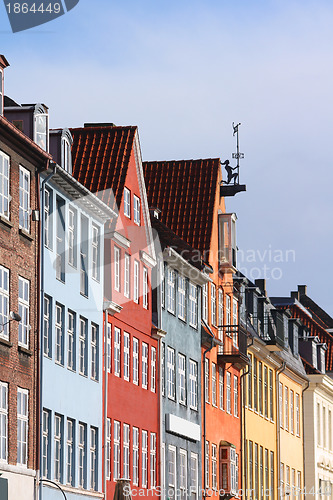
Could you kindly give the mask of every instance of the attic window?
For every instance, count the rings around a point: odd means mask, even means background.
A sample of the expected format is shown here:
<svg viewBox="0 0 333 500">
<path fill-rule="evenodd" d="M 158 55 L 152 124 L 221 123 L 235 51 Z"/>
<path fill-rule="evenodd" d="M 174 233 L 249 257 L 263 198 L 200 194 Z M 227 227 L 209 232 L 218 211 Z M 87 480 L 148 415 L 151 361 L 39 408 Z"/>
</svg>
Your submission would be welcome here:
<svg viewBox="0 0 333 500">
<path fill-rule="evenodd" d="M 71 174 L 72 172 L 71 150 L 71 146 L 67 138 L 63 136 L 61 143 L 61 154 L 62 168 Z"/>
<path fill-rule="evenodd" d="M 134 197 L 134 222 L 138 225 L 140 225 L 140 198 L 138 198 L 135 194 Z"/>
<path fill-rule="evenodd" d="M 3 100 L 4 88 L 3 77 L 3 72 L 0 68 L 0 115 L 3 116 Z"/>
<path fill-rule="evenodd" d="M 47 121 L 48 117 L 47 114 L 43 113 L 37 113 L 39 114 L 35 114 L 35 122 L 34 139 L 37 145 L 39 146 L 46 151 L 48 151 L 48 142 L 47 138 L 48 132 L 48 126 Z"/>
<path fill-rule="evenodd" d="M 129 218 L 131 217 L 131 208 L 130 197 L 130 193 L 129 189 L 125 187 L 124 190 L 124 215 Z"/>
</svg>

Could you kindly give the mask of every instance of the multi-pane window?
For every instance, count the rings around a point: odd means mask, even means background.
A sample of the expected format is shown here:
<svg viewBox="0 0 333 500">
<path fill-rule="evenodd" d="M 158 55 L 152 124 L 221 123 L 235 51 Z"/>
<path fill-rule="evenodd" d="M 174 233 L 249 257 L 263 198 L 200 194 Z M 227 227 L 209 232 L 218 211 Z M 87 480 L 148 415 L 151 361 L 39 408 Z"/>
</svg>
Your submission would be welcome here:
<svg viewBox="0 0 333 500">
<path fill-rule="evenodd" d="M 294 393 L 291 389 L 290 391 L 290 432 L 293 433 L 294 433 Z"/>
<path fill-rule="evenodd" d="M 234 416 L 238 417 L 238 378 L 235 374 L 234 376 L 234 399 L 233 397 L 234 405 Z"/>
<path fill-rule="evenodd" d="M 300 436 L 300 398 L 299 394 L 296 393 L 295 397 L 296 409 L 296 436 Z"/>
<path fill-rule="evenodd" d="M 167 310 L 173 314 L 175 314 L 175 291 L 176 275 L 175 271 L 169 268 L 168 267 L 167 276 Z"/>
<path fill-rule="evenodd" d="M 273 371 L 271 368 L 269 371 L 269 387 L 270 401 L 269 408 L 270 408 L 269 412 L 269 416 L 272 421 L 273 421 L 274 417 L 274 407 L 273 388 Z"/>
<path fill-rule="evenodd" d="M 148 309 L 148 269 L 145 267 L 143 267 L 143 307 L 146 309 Z"/>
<path fill-rule="evenodd" d="M 19 170 L 19 226 L 28 232 L 30 231 L 30 171 L 20 165 Z"/>
<path fill-rule="evenodd" d="M 234 296 L 233 301 L 233 344 L 236 348 L 238 345 L 238 302 L 236 298 Z"/>
<path fill-rule="evenodd" d="M 140 225 L 140 198 L 138 198 L 135 194 L 134 197 L 134 222 L 138 225 Z"/>
<path fill-rule="evenodd" d="M 186 359 L 184 355 L 180 354 L 178 354 L 178 371 L 179 397 L 179 401 L 180 403 L 185 405 L 186 403 Z"/>
<path fill-rule="evenodd" d="M 171 493 L 170 498 L 175 497 L 176 483 L 176 449 L 173 445 L 169 445 L 168 450 L 168 470 L 167 468 L 168 476 L 168 494 L 170 489 Z"/>
<path fill-rule="evenodd" d="M 168 397 L 171 399 L 175 399 L 175 350 L 169 347 L 167 347 L 167 377 Z"/>
<path fill-rule="evenodd" d="M 55 320 L 55 359 L 57 363 L 63 365 L 63 359 L 64 337 L 64 307 L 56 303 Z"/>
<path fill-rule="evenodd" d="M 123 350 L 124 350 L 123 355 L 124 356 L 123 363 L 123 374 L 124 380 L 129 381 L 130 373 L 130 337 L 128 333 L 124 331 Z"/>
<path fill-rule="evenodd" d="M 219 288 L 218 291 L 218 320 L 217 320 L 219 328 L 218 329 L 218 337 L 221 342 L 223 342 L 223 323 L 224 319 L 223 298 L 223 292 L 222 288 Z M 218 352 L 219 354 L 223 354 L 223 346 L 219 345 L 218 348 Z"/>
<path fill-rule="evenodd" d="M 205 283 L 202 287 L 202 319 L 207 322 L 208 318 L 208 283 Z"/>
<path fill-rule="evenodd" d="M 226 409 L 227 413 L 231 414 L 231 376 L 230 372 L 227 372 L 226 375 Z"/>
<path fill-rule="evenodd" d="M 123 476 L 125 479 L 129 479 L 130 475 L 129 469 L 130 465 L 130 427 L 128 424 L 124 424 L 123 427 Z"/>
<path fill-rule="evenodd" d="M 8 340 L 9 338 L 9 327 L 8 323 L 9 317 L 9 270 L 0 265 L 0 331 L 0 336 Z"/>
<path fill-rule="evenodd" d="M 142 473 L 141 475 L 142 483 L 142 487 L 146 488 L 148 485 L 147 469 L 148 467 L 148 432 L 144 430 L 142 432 L 142 465 L 141 469 Z"/>
<path fill-rule="evenodd" d="M 264 457 L 263 452 L 263 448 L 264 447 L 260 446 L 259 453 L 260 453 L 259 458 L 260 477 L 260 485 L 262 489 L 263 487 L 264 474 L 264 470 L 263 457 Z"/>
<path fill-rule="evenodd" d="M 215 490 L 217 490 L 217 446 L 216 444 L 212 444 L 212 488 Z"/>
<path fill-rule="evenodd" d="M 270 453 L 270 492 L 273 492 L 270 494 L 270 498 L 274 498 L 273 495 L 274 490 L 275 482 L 274 478 L 275 474 L 274 456 L 274 452 L 272 450 Z"/>
<path fill-rule="evenodd" d="M 212 404 L 213 406 L 217 406 L 217 375 L 216 364 L 214 363 L 212 363 Z"/>
<path fill-rule="evenodd" d="M 97 444 L 98 438 L 97 429 L 93 427 L 91 427 L 90 432 L 90 487 L 93 491 L 98 489 L 97 478 L 98 471 L 97 466 L 97 448 L 98 442 Z"/>
<path fill-rule="evenodd" d="M 107 345 L 106 349 L 107 361 L 107 370 L 110 374 L 111 370 L 111 355 L 112 350 L 111 349 L 112 335 L 111 329 L 112 331 L 112 327 L 110 323 L 108 323 L 107 326 Z"/>
<path fill-rule="evenodd" d="M 50 474 L 50 412 L 47 410 L 43 410 L 43 428 L 42 435 L 43 433 L 42 440 L 42 478 L 49 478 Z"/>
<path fill-rule="evenodd" d="M 197 286 L 189 282 L 189 323 L 191 327 L 197 328 Z"/>
<path fill-rule="evenodd" d="M 44 296 L 44 308 L 43 315 L 44 313 L 43 326 L 43 351 L 45 356 L 51 357 L 52 334 L 50 333 L 52 332 L 51 327 L 51 298 L 47 296 Z"/>
<path fill-rule="evenodd" d="M 133 485 L 138 486 L 139 482 L 139 429 L 133 426 L 133 473 L 132 477 Z"/>
<path fill-rule="evenodd" d="M 156 434 L 151 432 L 150 437 L 150 487 L 155 489 L 156 485 Z"/>
<path fill-rule="evenodd" d="M 253 369 L 253 407 L 255 411 L 258 411 L 258 378 L 257 374 L 258 364 L 257 360 L 254 356 L 252 365 Z"/>
<path fill-rule="evenodd" d="M 18 343 L 22 346 L 28 348 L 29 344 L 29 331 L 30 327 L 29 322 L 30 298 L 30 285 L 29 281 L 19 276 L 19 303 L 18 301 L 19 309 L 19 315 L 21 316 L 21 320 L 19 323 L 19 332 Z"/>
<path fill-rule="evenodd" d="M 81 215 L 81 231 L 80 254 L 80 293 L 87 297 L 88 295 L 88 273 L 89 251 L 88 241 L 89 235 L 89 222 L 87 217 Z"/>
<path fill-rule="evenodd" d="M 125 187 L 124 190 L 124 215 L 129 218 L 131 217 L 131 208 L 130 197 L 131 195 L 129 189 Z"/>
<path fill-rule="evenodd" d="M 263 389 L 262 370 L 262 363 L 260 360 L 258 363 L 258 386 L 259 406 L 259 410 L 260 414 L 263 414 Z"/>
<path fill-rule="evenodd" d="M 8 384 L 0 382 L 0 461 L 7 461 L 8 445 Z"/>
<path fill-rule="evenodd" d="M 223 368 L 221 367 L 219 367 L 219 403 L 220 409 L 224 410 L 224 377 Z"/>
<path fill-rule="evenodd" d="M 248 388 L 248 407 L 251 408 L 252 408 L 252 395 L 253 397 L 252 390 L 252 380 L 253 362 L 253 357 L 251 353 L 249 357 L 250 359 L 250 370 L 248 378 L 247 376 Z"/>
<path fill-rule="evenodd" d="M 165 281 L 164 268 L 164 264 L 163 259 L 160 263 L 160 285 L 161 301 L 161 305 L 164 309 L 165 305 Z"/>
<path fill-rule="evenodd" d="M 198 458 L 197 454 L 191 453 L 190 474 L 191 474 L 190 481 L 190 500 L 197 500 L 198 498 Z"/>
<path fill-rule="evenodd" d="M 124 261 L 124 293 L 125 297 L 129 298 L 130 296 L 130 255 L 126 253 L 125 252 Z"/>
<path fill-rule="evenodd" d="M 132 366 L 133 374 L 132 372 L 133 379 L 133 383 L 137 385 L 138 385 L 139 381 L 139 342 L 137 338 L 133 338 L 133 359 Z"/>
<path fill-rule="evenodd" d="M 206 489 L 209 488 L 209 470 L 210 460 L 209 443 L 210 442 L 206 441 L 205 446 L 205 487 Z"/>
<path fill-rule="evenodd" d="M 283 385 L 280 381 L 279 383 L 279 411 L 280 427 L 283 428 Z"/>
<path fill-rule="evenodd" d="M 107 419 L 106 434 L 106 475 L 107 479 L 110 479 L 111 469 L 111 421 L 108 417 Z"/>
<path fill-rule="evenodd" d="M 231 323 L 231 300 L 230 295 L 226 295 L 226 316 L 225 321 L 227 326 L 229 326 L 226 329 L 226 334 L 229 336 L 231 336 L 231 331 L 230 327 Z"/>
<path fill-rule="evenodd" d="M 259 444 L 255 443 L 254 450 L 254 474 L 255 498 L 259 498 L 259 470 L 260 472 L 259 463 L 259 450 L 258 445 Z"/>
<path fill-rule="evenodd" d="M 67 419 L 67 430 L 66 453 L 66 480 L 68 485 L 74 485 L 74 421 L 70 419 Z"/>
<path fill-rule="evenodd" d="M 62 424 L 62 416 L 56 414 L 54 421 L 54 479 L 59 482 L 63 481 L 62 480 Z"/>
<path fill-rule="evenodd" d="M 139 303 L 139 262 L 135 260 L 134 263 L 134 272 L 133 276 L 134 280 L 133 287 L 133 299 L 135 303 Z"/>
<path fill-rule="evenodd" d="M 79 372 L 82 376 L 87 374 L 87 364 L 86 360 L 87 356 L 87 350 L 86 346 L 87 338 L 87 320 L 84 318 L 80 317 L 79 330 Z"/>
<path fill-rule="evenodd" d="M 161 381 L 161 388 L 162 396 L 165 396 L 165 345 L 162 341 L 161 350 L 161 375 L 160 373 Z"/>
<path fill-rule="evenodd" d="M 186 494 L 187 486 L 187 454 L 186 450 L 182 449 L 180 449 L 180 453 L 179 455 L 180 459 L 179 466 L 179 480 L 180 498 L 181 500 L 185 500 L 187 496 Z"/>
<path fill-rule="evenodd" d="M 211 321 L 212 325 L 216 326 L 216 288 L 215 284 L 211 283 Z"/>
<path fill-rule="evenodd" d="M 120 377 L 120 356 L 121 350 L 120 352 L 121 346 L 121 333 L 119 328 L 115 327 L 114 330 L 114 375 Z"/>
<path fill-rule="evenodd" d="M 75 313 L 70 311 L 68 311 L 67 330 L 67 365 L 69 369 L 74 370 L 75 370 L 75 317 Z"/>
<path fill-rule="evenodd" d="M 264 415 L 267 419 L 268 417 L 269 398 L 268 395 L 268 370 L 267 366 L 264 366 Z"/>
<path fill-rule="evenodd" d="M 151 347 L 151 366 L 150 381 L 151 379 L 150 386 L 151 392 L 156 392 L 156 349 L 155 347 Z"/>
<path fill-rule="evenodd" d="M 65 227 L 65 200 L 57 196 L 56 201 L 56 263 L 56 278 L 61 281 L 65 282 Z"/>
<path fill-rule="evenodd" d="M 289 428 L 289 390 L 287 386 L 285 386 L 285 396 L 284 400 L 285 408 L 285 428 L 288 432 Z"/>
<path fill-rule="evenodd" d="M 185 321 L 186 319 L 186 280 L 183 276 L 178 276 L 178 316 L 181 320 Z"/>
<path fill-rule="evenodd" d="M 114 287 L 116 291 L 120 291 L 120 250 L 119 248 L 115 246 L 114 249 Z"/>
<path fill-rule="evenodd" d="M 113 465 L 113 476 L 114 480 L 116 480 L 120 478 L 120 422 L 115 420 L 114 423 L 114 444 Z"/>
<path fill-rule="evenodd" d="M 86 425 L 79 422 L 79 432 L 78 455 L 78 474 L 79 472 L 78 485 L 84 489 L 86 486 Z"/>
<path fill-rule="evenodd" d="M 5 152 L 0 151 L 0 215 L 8 219 L 9 217 L 9 206 L 10 202 L 9 187 L 10 165 L 10 161 L 9 156 L 4 153 Z M 1 95 L 0 97 L 0 105 L 1 103 Z"/>
<path fill-rule="evenodd" d="M 53 235 L 52 230 L 52 222 L 51 218 L 52 210 L 52 192 L 47 189 L 45 189 L 44 196 L 44 242 L 45 246 L 51 249 L 52 247 L 52 239 Z"/>
<path fill-rule="evenodd" d="M 77 266 L 77 211 L 71 206 L 68 211 L 68 260 L 70 265 L 76 268 Z"/>
<path fill-rule="evenodd" d="M 144 343 L 142 343 L 142 387 L 147 390 L 148 384 L 148 344 Z"/>
<path fill-rule="evenodd" d="M 205 362 L 205 402 L 208 403 L 209 403 L 209 361 L 206 357 Z"/>
<path fill-rule="evenodd" d="M 100 280 L 100 232 L 98 227 L 93 224 L 92 227 L 92 243 L 91 241 L 92 247 L 92 278 L 93 278 L 98 281 Z"/>
<path fill-rule="evenodd" d="M 196 362 L 190 359 L 189 364 L 189 379 L 190 387 L 189 404 L 190 408 L 197 410 L 198 400 L 198 366 Z"/>
<path fill-rule="evenodd" d="M 91 378 L 94 380 L 98 380 L 98 374 L 99 366 L 98 359 L 98 326 L 94 324 L 91 324 Z"/>
</svg>

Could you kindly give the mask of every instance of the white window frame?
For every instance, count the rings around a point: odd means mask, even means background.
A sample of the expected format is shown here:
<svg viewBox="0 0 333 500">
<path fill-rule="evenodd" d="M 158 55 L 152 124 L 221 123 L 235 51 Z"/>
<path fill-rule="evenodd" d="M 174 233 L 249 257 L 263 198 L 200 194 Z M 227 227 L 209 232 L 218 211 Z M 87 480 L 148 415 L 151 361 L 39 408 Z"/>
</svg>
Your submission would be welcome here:
<svg viewBox="0 0 333 500">
<path fill-rule="evenodd" d="M 156 348 L 152 346 L 151 349 L 151 367 L 150 380 L 151 380 L 150 384 L 150 388 L 151 392 L 156 392 L 156 371 L 157 353 Z"/>
<path fill-rule="evenodd" d="M 174 270 L 170 268 L 167 268 L 167 309 L 169 313 L 175 314 L 175 309 L 176 289 L 176 274 Z"/>
<path fill-rule="evenodd" d="M 176 492 L 177 486 L 177 470 L 176 447 L 172 445 L 168 445 L 168 484 L 169 488 L 167 489 L 172 489 Z"/>
<path fill-rule="evenodd" d="M 134 279 L 133 288 L 133 301 L 138 304 L 139 302 L 139 262 L 136 260 L 134 260 L 134 266 L 133 281 Z"/>
<path fill-rule="evenodd" d="M 204 385 L 205 393 L 205 402 L 208 403 L 210 402 L 209 394 L 210 384 L 210 379 L 209 381 L 210 375 L 210 371 L 209 360 L 207 357 L 205 360 L 205 387 Z"/>
<path fill-rule="evenodd" d="M 194 453 L 191 452 L 191 460 L 190 471 L 191 475 L 190 482 L 190 490 L 191 500 L 197 500 L 198 498 L 198 455 Z"/>
<path fill-rule="evenodd" d="M 142 343 L 142 388 L 144 389 L 148 389 L 148 357 L 149 347 L 147 343 L 143 342 Z"/>
<path fill-rule="evenodd" d="M 194 328 L 197 328 L 197 286 L 190 282 L 189 283 L 189 325 Z"/>
<path fill-rule="evenodd" d="M 180 458 L 179 463 L 179 482 L 180 498 L 181 500 L 185 500 L 187 497 L 187 493 L 186 495 L 187 489 L 187 451 L 184 449 L 180 448 L 179 453 Z"/>
<path fill-rule="evenodd" d="M 90 489 L 97 492 L 98 486 L 98 478 L 97 480 L 98 474 L 97 462 L 98 444 L 98 431 L 96 427 L 91 427 L 90 430 Z"/>
<path fill-rule="evenodd" d="M 296 436 L 299 437 L 300 437 L 300 396 L 297 392 L 295 395 L 296 417 Z"/>
<path fill-rule="evenodd" d="M 239 416 L 238 408 L 239 400 L 238 393 L 239 395 L 238 388 L 238 378 L 235 374 L 233 378 L 234 392 L 233 396 L 234 408 L 234 416 L 237 417 Z"/>
<path fill-rule="evenodd" d="M 186 405 L 187 394 L 186 393 L 186 357 L 182 354 L 179 353 L 178 356 L 178 400 L 180 404 L 185 405 Z"/>
<path fill-rule="evenodd" d="M 79 423 L 78 436 L 79 434 L 78 451 L 78 486 L 84 488 L 86 487 L 86 425 L 82 423 Z"/>
<path fill-rule="evenodd" d="M 224 410 L 224 375 L 223 368 L 221 367 L 219 367 L 219 406 L 221 410 Z"/>
<path fill-rule="evenodd" d="M 109 322 L 107 325 L 107 372 L 109 373 L 111 372 L 112 358 L 112 326 Z"/>
<path fill-rule="evenodd" d="M 231 326 L 231 299 L 230 295 L 226 294 L 225 299 L 226 297 L 226 310 L 225 308 L 226 316 L 226 325 L 228 325 L 228 327 L 226 329 L 226 334 L 229 338 L 230 337 L 232 336 L 231 331 L 230 324 Z"/>
<path fill-rule="evenodd" d="M 196 410 L 197 410 L 198 404 L 198 366 L 197 362 L 191 359 L 190 358 L 189 365 L 189 374 L 190 388 L 190 392 L 189 405 L 191 409 Z"/>
<path fill-rule="evenodd" d="M 130 255 L 126 253 L 125 252 L 124 261 L 124 295 L 125 297 L 130 298 Z"/>
<path fill-rule="evenodd" d="M 44 355 L 50 358 L 52 354 L 51 345 L 52 347 L 52 341 L 51 318 L 51 309 L 52 299 L 48 296 L 44 295 L 44 309 L 43 313 L 44 317 L 43 324 L 43 351 Z"/>
<path fill-rule="evenodd" d="M 121 249 L 116 246 L 114 246 L 114 289 L 119 292 L 120 292 L 120 257 L 121 251 L 119 250 Z"/>
<path fill-rule="evenodd" d="M 290 399 L 289 397 L 290 405 L 290 431 L 293 435 L 294 433 L 294 395 L 294 391 L 292 390 L 290 390 Z"/>
<path fill-rule="evenodd" d="M 111 419 L 107 417 L 107 421 L 106 448 L 106 478 L 110 480 L 111 472 Z"/>
<path fill-rule="evenodd" d="M 133 208 L 134 210 L 134 223 L 140 226 L 141 221 L 140 212 L 140 198 L 135 195 L 134 196 Z"/>
<path fill-rule="evenodd" d="M 211 283 L 211 322 L 213 326 L 217 326 L 216 317 L 216 285 L 213 283 Z"/>
<path fill-rule="evenodd" d="M 238 301 L 234 296 L 233 298 L 233 330 L 232 334 L 233 338 L 233 343 L 234 347 L 238 347 L 238 330 L 237 326 L 238 324 Z"/>
<path fill-rule="evenodd" d="M 121 474 L 120 469 L 120 422 L 115 420 L 114 421 L 114 431 L 113 438 L 114 436 L 113 443 L 114 441 L 113 466 L 113 478 L 115 481 L 120 478 Z"/>
<path fill-rule="evenodd" d="M 284 402 L 285 418 L 285 427 L 284 427 L 286 431 L 289 431 L 289 389 L 286 385 L 285 388 Z"/>
<path fill-rule="evenodd" d="M 93 224 L 92 225 L 92 243 L 91 241 L 92 249 L 92 278 L 98 282 L 100 281 L 100 229 L 97 225 Z"/>
<path fill-rule="evenodd" d="M 10 278 L 10 270 L 0 265 L 0 331 L 0 337 L 9 340 L 9 300 Z"/>
<path fill-rule="evenodd" d="M 0 149 L 0 215 L 8 220 L 10 216 L 10 157 L 2 151 Z M 0 98 L 1 101 L 1 95 Z"/>
<path fill-rule="evenodd" d="M 141 484 L 143 488 L 147 488 L 148 486 L 148 475 L 147 477 L 148 469 L 148 431 L 144 430 L 142 430 L 142 455 L 141 480 L 142 478 Z"/>
<path fill-rule="evenodd" d="M 4 382 L 0 382 L 0 462 L 7 462 L 8 458 L 8 384 Z"/>
<path fill-rule="evenodd" d="M 123 357 L 124 355 L 123 364 L 123 377 L 125 381 L 129 381 L 130 379 L 130 337 L 129 333 L 125 332 L 124 331 L 123 348 Z"/>
<path fill-rule="evenodd" d="M 74 473 L 73 475 L 74 459 L 74 421 L 71 419 L 67 419 L 67 428 L 66 451 L 66 484 L 73 486 L 74 484 Z"/>
<path fill-rule="evenodd" d="M 133 433 L 132 431 L 133 441 L 133 467 L 132 465 L 133 475 L 132 479 L 134 487 L 139 485 L 139 430 L 137 427 L 133 427 Z"/>
<path fill-rule="evenodd" d="M 73 207 L 69 207 L 68 214 L 68 262 L 72 267 L 77 268 L 77 211 Z"/>
<path fill-rule="evenodd" d="M 214 363 L 212 363 L 212 389 L 211 387 L 212 393 L 212 405 L 215 407 L 217 407 L 217 365 Z"/>
<path fill-rule="evenodd" d="M 52 193 L 49 189 L 45 189 L 44 194 L 44 244 L 47 248 L 52 249 L 52 228 L 51 220 L 52 198 Z"/>
<path fill-rule="evenodd" d="M 87 372 L 87 357 L 86 353 L 87 349 L 87 321 L 84 317 L 80 317 L 79 322 L 79 374 L 86 376 Z"/>
<path fill-rule="evenodd" d="M 208 489 L 210 481 L 209 480 L 210 476 L 209 472 L 210 466 L 209 468 L 210 460 L 210 449 L 209 441 L 206 440 L 205 447 L 205 488 Z"/>
<path fill-rule="evenodd" d="M 229 414 L 231 414 L 231 375 L 229 371 L 227 371 L 226 374 L 226 412 Z"/>
<path fill-rule="evenodd" d="M 156 489 L 156 433 L 150 433 L 150 487 L 154 489 L 155 487 Z"/>
<path fill-rule="evenodd" d="M 217 490 L 217 445 L 212 443 L 211 461 L 212 463 L 212 488 L 213 490 Z"/>
<path fill-rule="evenodd" d="M 202 319 L 207 322 L 208 320 L 208 283 L 204 283 L 206 284 L 202 285 Z"/>
<path fill-rule="evenodd" d="M 31 189 L 30 182 L 30 171 L 21 165 L 19 167 L 19 200 L 20 198 L 19 207 L 19 227 L 30 233 L 30 193 Z M 26 183 L 29 187 L 27 189 Z"/>
<path fill-rule="evenodd" d="M 76 356 L 75 347 L 75 313 L 72 311 L 68 310 L 67 317 L 67 368 L 73 371 L 75 370 L 75 360 Z"/>
<path fill-rule="evenodd" d="M 168 389 L 167 394 L 168 394 L 168 398 L 172 400 L 175 400 L 176 395 L 175 386 L 175 351 L 174 349 L 167 346 L 167 385 Z"/>
<path fill-rule="evenodd" d="M 133 337 L 132 347 L 133 351 L 132 377 L 133 383 L 133 384 L 138 385 L 139 385 L 139 341 L 137 338 Z"/>
<path fill-rule="evenodd" d="M 19 333 L 18 344 L 28 349 L 29 345 L 29 338 L 30 326 L 29 322 L 30 308 L 30 282 L 26 279 L 20 276 L 19 277 L 19 298 L 18 302 L 19 308 L 19 315 L 21 316 L 21 320 L 19 323 Z"/>
<path fill-rule="evenodd" d="M 98 352 L 99 342 L 99 332 L 97 324 L 91 323 L 91 379 L 97 381 L 99 377 L 98 378 L 99 364 Z"/>
<path fill-rule="evenodd" d="M 186 278 L 182 276 L 178 275 L 178 316 L 181 320 L 186 321 Z"/>
<path fill-rule="evenodd" d="M 49 478 L 50 470 L 50 455 L 49 457 L 50 449 L 50 418 L 51 418 L 49 410 L 43 409 L 43 414 L 42 419 L 43 417 L 42 444 L 42 469 L 41 473 L 43 478 Z"/>
<path fill-rule="evenodd" d="M 126 480 L 130 478 L 130 426 L 127 424 L 123 424 L 123 476 Z"/>
<path fill-rule="evenodd" d="M 130 190 L 126 187 L 124 187 L 124 216 L 130 219 L 131 217 L 131 195 Z"/>
<path fill-rule="evenodd" d="M 144 309 L 148 309 L 148 270 L 144 265 L 143 267 L 143 307 Z"/>
<path fill-rule="evenodd" d="M 64 340 L 64 306 L 56 302 L 55 315 L 55 363 L 62 365 L 64 364 L 63 354 Z"/>
<path fill-rule="evenodd" d="M 114 327 L 114 368 L 113 372 L 115 376 L 120 377 L 121 371 L 121 331 L 118 327 Z"/>
<path fill-rule="evenodd" d="M 63 435 L 62 428 L 63 418 L 60 414 L 55 414 L 54 419 L 54 478 L 56 482 L 62 482 L 63 468 L 62 457 Z"/>
</svg>

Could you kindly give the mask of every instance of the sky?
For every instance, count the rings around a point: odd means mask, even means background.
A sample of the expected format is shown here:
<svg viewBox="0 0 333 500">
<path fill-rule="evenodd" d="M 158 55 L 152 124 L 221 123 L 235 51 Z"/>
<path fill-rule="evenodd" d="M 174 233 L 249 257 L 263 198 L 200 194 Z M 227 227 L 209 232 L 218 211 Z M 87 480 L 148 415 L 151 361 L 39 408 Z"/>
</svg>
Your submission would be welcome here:
<svg viewBox="0 0 333 500">
<path fill-rule="evenodd" d="M 333 317 L 332 285 L 333 211 L 333 152 L 331 148 L 333 127 L 333 5 L 331 0 L 150 0 L 80 0 L 79 4 L 65 15 L 40 27 L 13 34 L 7 18 L 4 3 L 0 3 L 0 51 L 11 63 L 5 74 L 5 93 L 20 103 L 42 102 L 49 106 L 51 128 L 82 126 L 84 122 L 113 122 L 118 125 L 138 125 L 143 160 L 161 160 L 218 157 L 229 160 L 236 147 L 231 124 L 240 122 L 240 148 L 246 157 L 241 161 L 240 180 L 248 190 L 226 200 L 227 211 L 237 213 L 237 241 L 239 249 L 238 267 L 251 279 L 266 278 L 269 296 L 286 296 L 300 284 L 308 284 L 308 294 Z"/>
</svg>

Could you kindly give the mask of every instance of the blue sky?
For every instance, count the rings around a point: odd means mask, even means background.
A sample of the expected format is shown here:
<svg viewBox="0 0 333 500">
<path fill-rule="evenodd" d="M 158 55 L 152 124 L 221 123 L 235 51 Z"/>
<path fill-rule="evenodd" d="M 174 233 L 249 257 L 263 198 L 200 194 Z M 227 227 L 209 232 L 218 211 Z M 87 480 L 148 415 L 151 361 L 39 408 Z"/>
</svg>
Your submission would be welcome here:
<svg viewBox="0 0 333 500">
<path fill-rule="evenodd" d="M 286 295 L 299 284 L 309 284 L 309 294 L 333 316 L 333 306 L 331 298 L 333 229 L 332 210 L 333 153 L 331 148 L 333 123 L 333 66 L 332 59 L 333 37 L 333 6 L 331 1 L 287 0 L 208 0 L 202 1 L 124 0 L 120 2 L 81 0 L 78 6 L 61 18 L 36 29 L 16 34 L 11 33 L 4 6 L 0 5 L 0 52 L 5 54 L 11 65 L 6 74 L 6 93 L 19 102 L 43 102 L 49 106 L 51 126 L 79 126 L 86 122 L 101 121 L 138 125 L 143 155 L 145 160 L 214 157 L 229 158 L 235 147 L 231 126 L 232 121 L 242 122 L 240 129 L 241 150 L 245 153 L 240 179 L 247 184 L 247 191 L 227 201 L 227 210 L 238 214 L 238 244 L 244 258 L 240 265 L 253 278 L 266 273 L 268 290 L 271 295 Z M 292 250 L 295 257 L 287 261 L 286 250 Z M 276 262 L 278 252 L 284 262 Z"/>
</svg>

